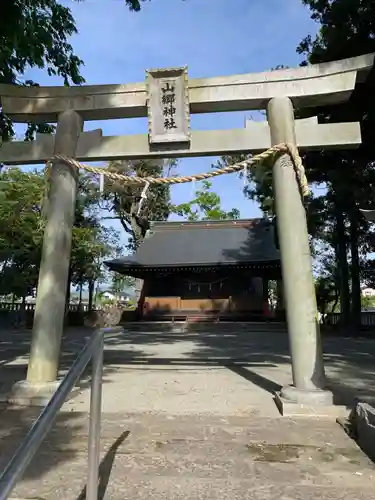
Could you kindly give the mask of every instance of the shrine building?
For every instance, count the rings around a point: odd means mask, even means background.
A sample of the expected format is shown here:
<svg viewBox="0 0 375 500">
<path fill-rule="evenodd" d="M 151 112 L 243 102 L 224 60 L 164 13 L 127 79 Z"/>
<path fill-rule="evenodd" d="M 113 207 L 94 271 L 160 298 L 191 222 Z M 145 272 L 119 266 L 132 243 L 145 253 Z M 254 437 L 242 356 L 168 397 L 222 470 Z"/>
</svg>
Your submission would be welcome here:
<svg viewBox="0 0 375 500">
<path fill-rule="evenodd" d="M 154 222 L 135 254 L 106 262 L 110 270 L 144 280 L 137 311 L 139 320 L 152 320 L 185 319 L 196 317 L 215 318 L 219 320 L 253 320 L 270 319 L 272 315 L 268 307 L 269 280 L 276 280 L 280 285 L 281 275 L 280 254 L 276 246 L 273 224 L 264 219 L 236 220 L 185 222 Z"/>
</svg>

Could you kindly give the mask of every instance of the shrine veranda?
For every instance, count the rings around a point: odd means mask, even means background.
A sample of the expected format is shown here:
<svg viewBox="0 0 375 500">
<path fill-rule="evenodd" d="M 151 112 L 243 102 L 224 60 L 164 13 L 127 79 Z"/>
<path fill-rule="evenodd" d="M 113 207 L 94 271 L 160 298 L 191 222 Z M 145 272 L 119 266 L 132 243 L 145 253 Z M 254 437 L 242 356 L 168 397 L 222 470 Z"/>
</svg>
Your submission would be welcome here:
<svg viewBox="0 0 375 500">
<path fill-rule="evenodd" d="M 41 261 L 30 358 L 26 381 L 15 384 L 12 399 L 17 401 L 17 394 L 28 395 L 33 402 L 43 393 L 51 393 L 58 383 L 58 367 L 65 308 L 65 292 L 68 279 L 77 182 L 77 170 L 73 161 L 87 162 L 103 160 L 208 156 L 263 152 L 273 146 L 287 144 L 293 150 L 356 148 L 361 144 L 360 123 L 319 123 L 317 116 L 295 121 L 293 109 L 312 108 L 321 105 L 345 102 L 367 76 L 373 66 L 374 53 L 340 61 L 271 72 L 189 80 L 187 67 L 151 70 L 146 72 L 146 82 L 137 84 L 66 87 L 22 87 L 0 84 L 0 93 L 3 110 L 14 122 L 57 123 L 56 135 L 38 135 L 33 142 L 10 141 L 0 147 L 0 162 L 10 165 L 39 164 L 55 158 L 51 165 L 48 210 Z M 272 170 L 280 252 L 280 265 L 292 363 L 293 385 L 284 387 L 278 396 L 280 404 L 331 406 L 333 402 L 332 394 L 326 387 L 304 204 L 293 157 L 286 151 L 275 156 Z M 190 126 L 190 113 L 204 113 L 253 110 L 267 109 L 267 121 L 259 123 L 247 121 L 243 129 L 202 131 L 192 130 Z M 148 134 L 103 137 L 101 130 L 83 132 L 84 121 L 130 118 L 148 117 Z"/>
</svg>

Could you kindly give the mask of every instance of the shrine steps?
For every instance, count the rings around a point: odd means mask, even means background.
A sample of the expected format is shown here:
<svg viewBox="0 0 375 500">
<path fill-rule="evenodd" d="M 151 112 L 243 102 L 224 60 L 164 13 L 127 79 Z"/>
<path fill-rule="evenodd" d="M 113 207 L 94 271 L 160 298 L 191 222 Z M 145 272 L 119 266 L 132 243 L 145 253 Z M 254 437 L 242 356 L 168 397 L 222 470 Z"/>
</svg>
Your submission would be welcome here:
<svg viewBox="0 0 375 500">
<path fill-rule="evenodd" d="M 209 314 L 205 314 L 188 316 L 185 321 L 189 324 L 194 323 L 192 324 L 199 323 L 218 323 L 220 320 L 220 315 L 218 314 L 213 313 Z"/>
<path fill-rule="evenodd" d="M 281 316 L 273 316 L 265 317 L 262 311 L 235 311 L 237 312 L 219 311 L 179 310 L 174 311 L 159 311 L 151 312 L 141 318 L 141 322 L 158 322 L 162 321 L 169 322 L 184 322 L 194 323 L 201 322 L 211 323 L 224 322 L 231 322 L 235 323 L 240 322 L 276 323 L 285 321 L 285 318 Z"/>
<path fill-rule="evenodd" d="M 209 331 L 212 333 L 228 332 L 229 331 L 238 332 L 242 331 L 257 332 L 276 332 L 287 333 L 287 328 L 286 323 L 280 322 L 267 323 L 265 322 L 238 321 L 234 322 L 230 321 L 211 322 L 205 321 L 190 322 L 184 321 L 137 321 L 139 322 L 127 323 L 124 324 L 124 329 L 128 329 L 134 332 L 139 331 L 143 331 L 159 333 L 165 333 L 169 331 L 174 332 L 196 332 Z"/>
</svg>

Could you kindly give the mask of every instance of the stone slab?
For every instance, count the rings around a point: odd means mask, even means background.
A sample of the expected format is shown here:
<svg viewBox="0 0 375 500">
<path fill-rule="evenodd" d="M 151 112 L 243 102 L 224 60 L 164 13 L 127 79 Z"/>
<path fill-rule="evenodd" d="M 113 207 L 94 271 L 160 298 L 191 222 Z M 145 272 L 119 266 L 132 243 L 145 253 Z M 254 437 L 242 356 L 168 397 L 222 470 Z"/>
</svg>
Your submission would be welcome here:
<svg viewBox="0 0 375 500">
<path fill-rule="evenodd" d="M 253 416 L 244 417 L 236 416 L 219 417 L 212 415 L 172 415 L 145 413 L 110 413 L 104 412 L 102 416 L 102 428 L 101 435 L 104 441 L 111 442 L 125 431 L 130 431 L 127 442 L 131 442 L 134 436 L 138 443 L 162 441 L 170 439 L 175 441 L 183 436 L 185 440 L 196 441 L 194 440 L 238 443 L 252 441 L 266 441 L 271 444 L 284 443 L 290 445 L 300 445 L 302 435 L 304 444 L 310 446 L 326 447 L 334 444 L 339 448 L 358 448 L 354 444 L 336 423 L 318 418 L 311 421 L 307 419 L 277 418 Z M 46 439 L 49 449 L 59 449 L 60 444 L 66 449 L 83 449 L 87 443 L 89 415 L 84 411 L 70 411 L 67 403 L 58 416 L 54 427 Z M 17 436 L 25 435 L 41 411 L 36 408 L 7 408 L 0 411 L 0 437 L 3 446 Z"/>
<path fill-rule="evenodd" d="M 375 461 L 375 407 L 370 405 L 367 403 L 358 403 L 356 406 L 354 419 L 355 431 L 358 444 L 371 460 Z"/>
<path fill-rule="evenodd" d="M 374 62 L 374 54 L 368 54 L 333 62 L 288 69 L 258 73 L 188 80 L 190 111 L 194 113 L 202 113 L 264 109 L 270 98 L 289 96 L 297 107 L 315 106 L 347 101 L 357 81 L 365 79 Z M 122 85 L 106 85 L 62 87 L 24 87 L 4 84 L 0 85 L 0 95 L 4 112 L 9 115 L 14 122 L 56 122 L 59 114 L 67 109 L 73 109 L 80 113 L 84 120 L 103 120 L 107 119 L 143 117 L 147 116 L 147 92 L 145 83 Z"/>
<path fill-rule="evenodd" d="M 104 413 L 102 425 L 100 487 L 99 499 L 116 500 L 120 498 L 202 500 L 232 498 L 268 500 L 291 499 L 370 500 L 375 476 L 375 469 L 358 447 L 335 423 L 319 419 L 310 420 L 294 418 L 269 418 L 229 416 L 225 418 L 205 415 L 183 416 L 148 414 Z M 87 431 L 88 417 L 85 412 L 62 411 L 55 426 L 14 492 L 13 497 L 22 499 L 35 497 L 47 500 L 82 500 L 87 470 Z M 38 412 L 35 408 L 4 410 L 0 415 L 0 457 L 3 464 L 5 455 L 9 455 L 12 439 L 15 450 L 22 433 L 26 432 Z"/>
<path fill-rule="evenodd" d="M 124 498 L 172 500 L 209 500 L 229 498 L 234 499 L 269 500 L 373 500 L 373 479 L 353 475 L 343 479 L 339 477 L 324 484 L 315 484 L 307 480 L 308 474 L 302 475 L 299 481 L 295 482 L 296 474 L 294 466 L 287 469 L 274 474 L 257 474 L 254 478 L 249 470 L 249 477 L 233 477 L 224 469 L 218 468 L 215 475 L 204 477 L 197 475 L 195 470 L 180 470 L 178 475 L 170 475 L 163 473 L 163 463 L 160 463 L 160 469 L 151 473 L 146 471 L 135 473 L 123 466 L 116 458 L 110 470 L 100 477 L 100 498 L 104 500 L 123 500 Z M 74 460 L 71 465 L 60 469 L 60 475 L 56 472 L 44 475 L 43 480 L 26 480 L 16 488 L 15 493 L 21 497 L 41 496 L 45 500 L 55 499 L 74 500 L 81 499 L 85 483 L 85 467 L 82 460 L 80 466 Z M 215 470 L 215 464 L 206 463 L 206 469 Z"/>
<path fill-rule="evenodd" d="M 150 146 L 147 134 L 99 137 L 98 133 L 87 136 L 83 135 L 78 144 L 77 155 L 78 161 L 102 161 L 110 159 L 116 160 L 125 159 L 156 158 L 174 157 L 197 157 L 238 153 L 261 152 L 271 147 L 269 128 L 267 122 L 260 122 L 249 125 L 243 129 L 199 131 L 195 130 L 191 131 L 191 145 L 173 144 L 168 144 L 157 146 Z M 359 123 L 343 123 L 319 124 L 296 120 L 296 135 L 298 147 L 302 150 L 329 149 L 354 148 L 361 144 L 361 133 Z M 4 143 L 0 151 L 0 162 L 10 165 L 27 164 L 39 164 L 47 161 L 53 156 L 54 136 L 39 134 L 36 140 L 31 142 L 15 141 Z"/>
<path fill-rule="evenodd" d="M 350 410 L 346 406 L 336 405 L 331 405 L 327 406 L 323 405 L 316 405 L 316 406 L 292 402 L 282 397 L 278 391 L 275 395 L 275 403 L 281 415 L 288 417 L 321 417 L 335 420 L 339 417 L 348 417 Z"/>
</svg>

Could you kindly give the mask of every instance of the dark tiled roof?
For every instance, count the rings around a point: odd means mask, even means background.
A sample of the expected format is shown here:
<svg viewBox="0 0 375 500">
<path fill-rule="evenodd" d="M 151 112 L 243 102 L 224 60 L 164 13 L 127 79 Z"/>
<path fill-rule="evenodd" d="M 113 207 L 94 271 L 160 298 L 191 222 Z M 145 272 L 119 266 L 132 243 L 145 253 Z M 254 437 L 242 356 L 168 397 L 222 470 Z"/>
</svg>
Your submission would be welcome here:
<svg viewBox="0 0 375 500">
<path fill-rule="evenodd" d="M 251 219 L 249 220 L 224 221 L 174 222 L 152 223 L 150 232 L 133 256 L 128 256 L 105 263 L 110 269 L 122 271 L 133 268 L 158 268 L 188 266 L 206 266 L 229 265 L 253 263 L 278 263 L 280 256 L 275 246 L 273 226 L 265 219 Z"/>
</svg>

